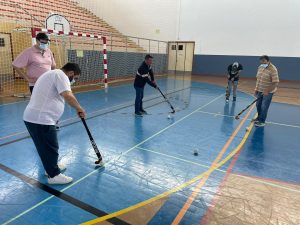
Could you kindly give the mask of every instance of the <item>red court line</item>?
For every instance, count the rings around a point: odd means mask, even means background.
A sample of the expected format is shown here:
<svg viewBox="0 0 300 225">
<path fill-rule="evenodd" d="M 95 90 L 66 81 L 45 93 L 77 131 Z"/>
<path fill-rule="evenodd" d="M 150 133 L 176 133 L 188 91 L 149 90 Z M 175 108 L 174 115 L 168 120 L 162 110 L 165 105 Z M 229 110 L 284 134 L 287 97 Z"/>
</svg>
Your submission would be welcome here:
<svg viewBox="0 0 300 225">
<path fill-rule="evenodd" d="M 202 218 L 200 222 L 200 225 L 206 225 L 210 216 L 213 211 L 213 209 L 215 206 L 219 198 L 219 193 L 220 195 L 221 191 L 225 185 L 225 183 L 230 174 L 231 173 L 234 166 L 240 154 L 242 149 L 234 156 L 234 157 L 231 162 L 222 181 L 218 188 L 218 189 L 213 199 L 211 204 L 208 208 L 206 212 Z"/>
<path fill-rule="evenodd" d="M 228 169 L 224 178 L 219 187 L 211 204 L 208 208 L 206 212 L 200 222 L 200 225 L 205 225 L 209 222 L 209 218 L 216 204 L 218 199 L 219 199 L 219 195 L 221 192 L 229 175 L 230 174 L 237 175 L 241 176 L 248 177 L 264 181 L 268 181 L 272 182 L 288 184 L 300 187 L 300 183 L 283 181 L 275 179 L 269 178 L 260 177 L 256 176 L 248 175 L 241 173 L 232 173 L 232 170 L 241 152 L 240 150 L 234 157 Z"/>
<path fill-rule="evenodd" d="M 172 223 L 172 225 L 176 225 L 179 224 L 192 204 L 197 195 L 200 193 L 201 189 L 208 179 L 212 171 L 211 172 L 205 175 L 196 186 L 192 193 L 188 198 L 183 206 L 175 218 Z M 249 116 L 252 111 L 254 107 L 253 105 L 251 108 L 243 119 L 239 124 L 232 134 L 215 159 L 211 166 L 211 168 L 217 164 L 218 163 L 219 163 L 223 155 L 226 151 L 232 142 Z"/>
</svg>

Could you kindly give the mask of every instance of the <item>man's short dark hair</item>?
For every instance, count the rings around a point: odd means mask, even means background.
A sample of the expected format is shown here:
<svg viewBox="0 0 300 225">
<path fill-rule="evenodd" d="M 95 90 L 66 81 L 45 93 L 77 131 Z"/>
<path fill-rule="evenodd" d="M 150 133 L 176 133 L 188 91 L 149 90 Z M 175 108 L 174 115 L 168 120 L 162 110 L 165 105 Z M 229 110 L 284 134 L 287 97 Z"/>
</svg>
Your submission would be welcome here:
<svg viewBox="0 0 300 225">
<path fill-rule="evenodd" d="M 47 34 L 45 33 L 38 33 L 36 36 L 36 40 L 40 40 L 38 41 L 43 40 L 49 40 L 49 38 Z"/>
<path fill-rule="evenodd" d="M 270 60 L 269 56 L 265 55 L 263 55 L 258 59 L 263 60 L 265 60 L 270 61 Z"/>
<path fill-rule="evenodd" d="M 152 56 L 149 54 L 148 53 L 145 57 L 145 60 L 152 59 L 154 57 Z"/>
<path fill-rule="evenodd" d="M 78 64 L 69 62 L 65 64 L 62 68 L 62 70 L 67 71 L 65 72 L 73 71 L 75 75 L 79 75 L 81 74 L 81 70 Z"/>
</svg>

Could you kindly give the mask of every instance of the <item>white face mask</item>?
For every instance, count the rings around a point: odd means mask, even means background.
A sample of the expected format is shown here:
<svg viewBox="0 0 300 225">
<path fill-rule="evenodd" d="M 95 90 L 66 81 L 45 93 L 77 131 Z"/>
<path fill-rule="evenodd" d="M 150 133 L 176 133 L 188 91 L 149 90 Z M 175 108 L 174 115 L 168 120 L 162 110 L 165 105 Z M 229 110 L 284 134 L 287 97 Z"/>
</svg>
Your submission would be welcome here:
<svg viewBox="0 0 300 225">
<path fill-rule="evenodd" d="M 269 64 L 261 64 L 260 67 L 265 68 L 267 68 Z"/>
</svg>

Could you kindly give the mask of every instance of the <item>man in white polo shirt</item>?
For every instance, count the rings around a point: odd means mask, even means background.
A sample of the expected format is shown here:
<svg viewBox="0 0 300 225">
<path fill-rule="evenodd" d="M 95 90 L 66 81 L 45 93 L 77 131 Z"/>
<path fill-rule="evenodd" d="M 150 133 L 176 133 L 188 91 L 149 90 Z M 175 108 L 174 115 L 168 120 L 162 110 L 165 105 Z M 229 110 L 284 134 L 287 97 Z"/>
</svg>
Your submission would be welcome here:
<svg viewBox="0 0 300 225">
<path fill-rule="evenodd" d="M 32 138 L 42 162 L 48 176 L 48 184 L 65 184 L 73 181 L 73 179 L 61 173 L 61 170 L 66 168 L 62 165 L 58 165 L 58 159 L 59 155 L 58 151 L 59 147 L 57 137 L 57 132 L 55 126 L 56 123 L 63 114 L 64 110 L 65 101 L 71 106 L 76 109 L 77 112 L 80 117 L 85 117 L 85 112 L 71 91 L 71 82 L 78 80 L 80 73 L 80 69 L 78 65 L 74 63 L 68 63 L 60 69 L 51 70 L 40 76 L 36 83 L 29 103 L 24 112 L 23 118 L 29 133 Z"/>
</svg>

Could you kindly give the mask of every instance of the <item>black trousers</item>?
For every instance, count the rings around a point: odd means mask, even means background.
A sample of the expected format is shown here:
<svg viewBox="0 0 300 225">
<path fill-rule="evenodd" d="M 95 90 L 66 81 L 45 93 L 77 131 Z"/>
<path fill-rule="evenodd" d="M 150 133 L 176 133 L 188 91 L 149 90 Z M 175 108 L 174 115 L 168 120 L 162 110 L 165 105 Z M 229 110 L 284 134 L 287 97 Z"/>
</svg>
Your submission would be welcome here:
<svg viewBox="0 0 300 225">
<path fill-rule="evenodd" d="M 25 124 L 30 135 L 34 143 L 41 160 L 44 167 L 50 178 L 54 177 L 59 174 L 61 172 L 57 164 L 59 155 L 58 152 L 59 147 L 57 137 L 57 133 L 56 129 L 54 125 L 44 125 L 27 122 L 25 120 Z"/>
<path fill-rule="evenodd" d="M 29 86 L 30 93 L 32 94 L 34 86 Z"/>
</svg>

